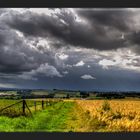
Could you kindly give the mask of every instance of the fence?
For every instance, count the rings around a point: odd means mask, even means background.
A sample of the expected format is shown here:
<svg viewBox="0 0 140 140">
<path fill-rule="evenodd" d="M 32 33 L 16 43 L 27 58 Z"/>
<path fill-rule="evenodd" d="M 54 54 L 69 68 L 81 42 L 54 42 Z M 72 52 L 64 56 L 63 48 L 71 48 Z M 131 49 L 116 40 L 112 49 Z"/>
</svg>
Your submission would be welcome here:
<svg viewBox="0 0 140 140">
<path fill-rule="evenodd" d="M 54 101 L 56 100 L 22 100 L 20 101 L 15 103 L 7 106 L 1 109 L 0 110 L 0 115 L 4 115 L 12 117 L 18 116 L 22 115 L 25 116 L 29 115 L 32 116 L 32 113 L 37 111 L 39 110 L 43 110 L 47 107 L 58 102 L 59 101 L 61 100 Z M 20 111 L 17 109 L 20 108 Z M 12 109 L 10 108 L 15 107 Z"/>
</svg>

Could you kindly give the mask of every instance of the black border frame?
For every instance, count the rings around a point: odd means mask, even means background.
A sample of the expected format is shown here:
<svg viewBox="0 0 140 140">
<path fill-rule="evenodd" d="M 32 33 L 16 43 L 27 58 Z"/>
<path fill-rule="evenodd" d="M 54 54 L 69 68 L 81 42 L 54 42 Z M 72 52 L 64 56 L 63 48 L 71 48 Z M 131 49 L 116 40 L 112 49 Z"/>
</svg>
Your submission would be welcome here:
<svg viewBox="0 0 140 140">
<path fill-rule="evenodd" d="M 98 8 L 140 8 L 140 0 L 0 0 L 0 7 L 3 8 L 9 8 L 7 7 L 16 8 L 24 7 L 27 8 L 31 7 L 52 8 L 76 8 L 76 7 L 81 8 L 93 8 L 91 7 Z M 25 133 L 17 132 L 10 133 L 12 132 L 6 133 L 2 133 L 1 131 L 0 135 L 0 139 L 3 140 L 9 140 L 13 139 L 22 140 L 28 140 L 26 139 L 33 140 L 42 140 L 46 139 L 51 140 L 59 140 L 57 139 L 64 140 L 78 140 L 76 139 L 85 140 L 91 140 L 89 139 L 98 140 L 116 140 L 139 140 L 140 138 L 140 133 L 138 132 L 137 134 L 136 132 L 132 133 L 127 132 L 123 132 L 115 133 L 117 132 L 111 133 L 75 133 L 71 132 L 67 133 L 59 133 L 51 132 L 53 133 L 43 132 L 27 132 Z"/>
<path fill-rule="evenodd" d="M 16 140 L 14 139 L 21 140 L 46 140 L 44 139 L 51 140 L 79 140 L 111 140 L 139 140 L 140 138 L 140 133 L 131 133 L 121 132 L 115 133 L 117 132 L 109 133 L 97 133 L 99 132 L 93 133 L 78 133 L 74 132 L 64 133 L 48 132 L 19 132 L 15 133 L 17 132 L 10 133 L 12 132 L 9 132 L 5 133 L 0 133 L 0 139 L 5 140 L 12 140 L 10 139 Z"/>
<path fill-rule="evenodd" d="M 0 0 L 0 7 L 10 7 L 14 8 L 21 7 L 27 7 L 25 8 L 32 7 L 44 7 L 44 8 L 48 7 L 49 8 L 54 7 L 58 8 L 57 7 L 65 8 L 63 7 L 72 8 L 78 7 L 82 8 L 89 7 L 87 8 L 91 7 L 102 8 L 100 7 L 109 8 L 118 8 L 124 7 L 128 8 L 129 7 L 134 8 L 132 7 L 139 8 L 140 6 L 140 1 L 138 0 Z"/>
</svg>

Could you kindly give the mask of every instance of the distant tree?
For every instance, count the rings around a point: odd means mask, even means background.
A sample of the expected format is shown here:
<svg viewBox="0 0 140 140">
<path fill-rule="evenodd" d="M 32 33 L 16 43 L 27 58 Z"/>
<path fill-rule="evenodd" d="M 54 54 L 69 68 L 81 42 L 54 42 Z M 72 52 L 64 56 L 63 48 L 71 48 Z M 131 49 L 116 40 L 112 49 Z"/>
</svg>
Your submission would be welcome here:
<svg viewBox="0 0 140 140">
<path fill-rule="evenodd" d="M 80 92 L 80 96 L 83 98 L 85 98 L 89 97 L 89 93 L 84 92 Z"/>
<path fill-rule="evenodd" d="M 70 95 L 68 93 L 66 97 L 68 100 L 70 97 Z"/>
</svg>

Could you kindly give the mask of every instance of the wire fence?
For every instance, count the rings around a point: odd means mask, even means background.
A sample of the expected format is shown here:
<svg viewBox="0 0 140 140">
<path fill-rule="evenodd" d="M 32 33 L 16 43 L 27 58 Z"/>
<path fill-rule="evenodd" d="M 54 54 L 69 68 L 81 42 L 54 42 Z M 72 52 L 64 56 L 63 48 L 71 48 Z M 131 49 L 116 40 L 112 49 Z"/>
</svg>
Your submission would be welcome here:
<svg viewBox="0 0 140 140">
<path fill-rule="evenodd" d="M 26 99 L 28 100 L 21 100 L 12 104 L 8 105 L 5 107 L 0 107 L 0 116 L 18 117 L 19 116 L 32 116 L 34 112 L 35 112 L 46 109 L 49 106 L 53 105 L 58 102 L 63 101 L 61 100 L 30 100 Z"/>
</svg>

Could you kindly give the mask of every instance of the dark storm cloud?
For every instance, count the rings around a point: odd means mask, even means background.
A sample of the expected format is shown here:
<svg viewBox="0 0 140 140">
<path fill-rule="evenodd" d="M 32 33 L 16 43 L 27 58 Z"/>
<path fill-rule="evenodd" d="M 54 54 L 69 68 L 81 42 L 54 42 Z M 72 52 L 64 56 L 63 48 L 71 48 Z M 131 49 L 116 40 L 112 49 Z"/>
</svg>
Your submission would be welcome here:
<svg viewBox="0 0 140 140">
<path fill-rule="evenodd" d="M 134 15 L 133 12 L 132 12 L 128 10 L 108 10 L 110 9 L 104 10 L 98 10 L 89 9 L 85 10 L 77 10 L 78 14 L 82 17 L 83 17 L 89 21 L 93 26 L 97 26 L 98 28 L 98 24 L 100 27 L 101 25 L 105 26 L 110 27 L 111 30 L 111 26 L 113 28 L 119 29 L 118 30 L 126 32 L 130 30 L 130 26 L 128 25 L 133 24 L 133 20 L 131 19 Z"/>
<path fill-rule="evenodd" d="M 125 9 L 117 10 L 119 9 L 113 10 L 97 10 L 89 9 L 85 10 L 77 10 L 78 15 L 85 19 L 100 32 L 101 30 L 101 34 L 102 34 L 104 30 L 102 27 L 107 27 L 111 30 L 114 29 L 119 30 L 120 34 L 122 32 L 124 35 L 124 40 L 123 44 L 121 41 L 120 45 L 115 45 L 115 41 L 111 42 L 112 41 L 108 40 L 109 41 L 111 46 L 110 49 L 113 48 L 117 48 L 116 46 L 118 46 L 118 48 L 129 47 L 130 46 L 136 46 L 130 49 L 133 49 L 131 50 L 139 54 L 140 52 L 140 46 L 139 48 L 140 42 L 140 31 L 139 24 L 137 27 L 135 26 L 136 24 L 134 20 L 134 18 L 139 18 L 139 12 L 140 11 L 134 10 L 136 11 L 132 11 L 129 9 Z M 105 39 L 107 39 L 106 36 Z M 106 47 L 102 48 L 103 49 Z M 136 17 L 137 15 L 138 17 Z"/>
<path fill-rule="evenodd" d="M 135 89 L 132 87 L 140 88 L 138 87 L 139 77 L 139 71 L 137 72 L 130 69 L 132 65 L 137 71 L 140 65 L 139 57 L 132 53 L 130 56 L 126 54 L 127 50 L 133 50 L 133 44 L 137 49 L 139 45 L 139 31 L 135 34 L 136 28 L 132 28 L 134 12 L 127 9 L 119 11 L 115 10 L 112 11 L 108 10 L 95 10 L 73 9 L 73 12 L 68 9 L 60 9 L 60 12 L 56 12 L 50 15 L 36 13 L 25 9 L 20 12 L 8 9 L 0 10 L 0 83 L 13 83 L 23 87 L 41 87 L 82 89 L 106 88 L 116 88 Z M 108 69 L 103 69 L 103 65 L 99 65 L 99 61 L 105 60 L 108 62 L 117 61 L 116 54 L 121 58 L 120 64 L 108 66 Z M 90 75 L 97 79 L 86 80 L 79 78 L 84 75 Z M 47 45 L 40 44 L 39 42 L 43 40 L 47 41 Z M 80 21 L 77 20 L 77 15 L 82 20 Z M 123 59 L 125 60 L 124 65 L 121 64 Z M 114 49 L 121 48 L 120 52 Z M 119 81 L 123 80 L 123 84 Z M 127 66 L 124 70 L 123 67 Z"/>
<path fill-rule="evenodd" d="M 132 48 L 130 49 L 136 53 L 136 54 L 140 54 L 140 33 L 139 29 L 136 31 L 131 32 L 127 34 L 126 34 L 125 38 L 127 39 L 127 44 Z"/>
<path fill-rule="evenodd" d="M 125 22 L 121 21 L 125 16 L 130 15 L 128 14 L 123 14 L 123 11 L 118 13 L 114 11 L 112 15 L 110 14 L 109 17 L 106 15 L 113 12 L 106 12 L 105 15 L 101 15 L 105 12 L 100 11 L 98 12 L 81 10 L 81 12 L 78 11 L 78 15 L 86 17 L 86 20 L 93 23 L 94 20 L 96 24 L 85 24 L 81 22 L 77 22 L 76 19 L 75 15 L 71 12 L 67 12 L 67 10 L 63 10 L 62 8 L 60 13 L 52 14 L 54 15 L 50 16 L 44 14 L 40 14 L 29 12 L 27 12 L 23 14 L 12 13 L 8 16 L 6 17 L 5 22 L 7 25 L 24 33 L 25 36 L 42 37 L 46 38 L 47 37 L 57 39 L 57 40 L 62 43 L 56 43 L 56 45 L 60 46 L 61 44 L 65 44 L 65 46 L 70 45 L 88 48 L 93 48 L 101 50 L 105 50 L 114 49 L 122 47 L 126 47 L 125 44 L 125 40 L 121 39 L 122 32 L 121 32 L 117 30 L 125 31 L 130 28 L 124 23 L 128 23 L 127 16 Z M 93 20 L 92 21 L 91 16 L 93 16 Z M 107 26 L 110 28 L 105 28 L 105 26 Z M 88 14 L 89 11 L 92 14 Z M 117 16 L 116 18 L 114 17 Z"/>
<path fill-rule="evenodd" d="M 128 40 L 130 40 L 131 43 L 136 44 L 140 44 L 140 32 L 133 32 L 135 33 L 131 33 L 131 34 L 127 36 Z"/>
<path fill-rule="evenodd" d="M 34 42 L 32 44 L 37 47 L 38 39 L 30 37 L 27 39 L 24 37 L 20 37 L 13 29 L 8 27 L 3 20 L 7 17 L 3 16 L 1 17 L 0 18 L 0 58 L 0 72 L 7 73 L 15 73 L 19 74 L 25 71 L 31 71 L 32 69 L 36 69 L 42 64 L 46 63 L 47 60 L 49 64 L 50 62 L 51 64 L 54 60 L 54 59 L 51 52 L 47 52 L 44 54 L 42 54 L 39 52 L 39 48 L 37 48 L 38 51 L 37 51 L 29 46 L 31 44 L 30 41 Z M 5 13 L 5 9 L 0 11 L 4 11 Z M 9 13 L 7 9 L 7 13 Z M 45 48 L 44 51 L 45 53 Z"/>
<path fill-rule="evenodd" d="M 7 12 L 6 16 L 1 17 L 0 37 L 1 53 L 1 67 L 6 68 L 10 67 L 14 72 L 14 69 L 18 71 L 27 71 L 39 67 L 41 64 L 46 63 L 46 59 L 51 64 L 55 63 L 53 57 L 53 52 L 45 50 L 44 46 L 37 46 L 38 41 L 38 37 L 42 37 L 47 40 L 51 41 L 50 45 L 60 48 L 71 45 L 74 47 L 78 46 L 88 48 L 93 48 L 101 50 L 107 50 L 119 48 L 123 47 L 127 47 L 126 44 L 126 40 L 121 38 L 122 32 L 132 31 L 129 26 L 132 22 L 130 17 L 134 16 L 132 11 L 126 10 L 112 10 L 114 11 L 106 10 L 74 10 L 78 15 L 85 18 L 87 23 L 77 22 L 74 14 L 67 9 L 61 9 L 59 13 L 55 13 L 50 16 L 43 14 L 38 14 L 33 12 L 29 12 L 28 10 L 23 13 L 12 11 Z M 28 42 L 33 41 L 32 45 L 34 45 L 42 54 L 38 53 L 31 49 L 27 43 Z M 139 40 L 131 35 L 130 37 L 125 36 L 131 42 L 138 43 Z M 21 31 L 25 35 L 21 39 L 13 30 L 14 29 Z M 7 51 L 6 46 L 9 46 Z M 104 28 L 107 26 L 109 28 Z M 32 57 L 34 59 L 29 59 Z M 26 43 L 23 41 L 26 40 Z"/>
<path fill-rule="evenodd" d="M 4 39 L 2 40 L 4 41 L 0 42 L 0 66 L 1 66 L 0 70 L 3 72 L 15 72 L 22 71 L 26 70 L 24 71 L 31 69 L 27 66 L 29 65 L 32 65 L 32 63 L 28 57 L 28 54 L 26 53 L 26 49 L 25 45 L 26 46 L 22 41 L 22 40 L 18 38 L 14 32 L 7 30 L 4 31 L 0 30 L 0 38 Z M 24 50 L 25 48 L 25 52 Z"/>
</svg>

